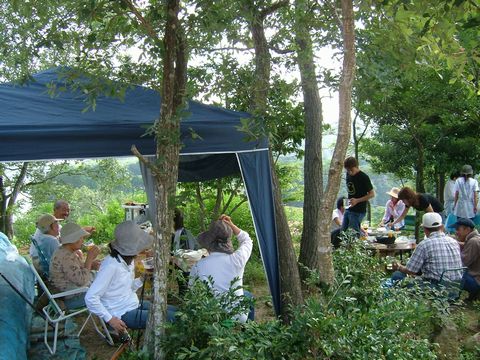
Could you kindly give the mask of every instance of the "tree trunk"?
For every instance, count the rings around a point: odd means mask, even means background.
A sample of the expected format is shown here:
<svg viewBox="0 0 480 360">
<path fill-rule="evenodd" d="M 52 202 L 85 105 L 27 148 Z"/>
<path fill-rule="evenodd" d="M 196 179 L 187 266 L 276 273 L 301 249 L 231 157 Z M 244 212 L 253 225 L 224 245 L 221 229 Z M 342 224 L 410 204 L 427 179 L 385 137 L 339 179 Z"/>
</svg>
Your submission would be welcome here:
<svg viewBox="0 0 480 360">
<path fill-rule="evenodd" d="M 10 194 L 6 196 L 5 200 L 6 204 L 6 208 L 4 214 L 4 223 L 5 233 L 8 238 L 12 240 L 14 235 L 13 222 L 13 214 L 15 205 L 19 194 L 25 182 L 26 177 L 29 166 L 29 162 L 23 162 L 22 166 L 19 174 L 15 181 L 15 183 Z"/>
<path fill-rule="evenodd" d="M 182 27 L 178 19 L 179 7 L 179 0 L 167 0 L 165 11 L 167 18 L 163 43 L 164 47 L 164 52 L 162 82 L 162 102 L 160 114 L 160 121 L 155 124 L 155 128 L 157 147 L 157 161 L 152 170 L 155 177 L 155 187 L 157 211 L 156 217 L 158 226 L 156 230 L 156 240 L 154 244 L 155 256 L 154 255 L 155 269 L 153 287 L 153 303 L 150 311 L 145 338 L 145 346 L 149 354 L 153 354 L 155 359 L 164 359 L 164 355 L 161 345 L 161 340 L 164 335 L 164 329 L 162 325 L 166 320 L 167 298 L 167 285 L 170 244 L 176 185 L 178 176 L 178 168 L 180 144 L 179 142 L 180 126 L 179 110 L 183 105 L 185 93 L 187 59 Z"/>
<path fill-rule="evenodd" d="M 417 172 L 416 177 L 416 191 L 420 193 L 425 193 L 424 180 L 424 153 L 423 144 L 415 138 L 417 145 L 417 163 L 416 168 Z M 420 235 L 419 231 L 421 220 L 419 215 L 416 211 L 415 232 L 415 236 L 418 241 Z"/>
<path fill-rule="evenodd" d="M 320 205 L 322 213 L 330 215 L 333 209 L 336 195 L 339 189 L 343 165 L 350 139 L 351 129 L 351 111 L 352 89 L 353 82 L 355 75 L 355 34 L 353 4 L 353 0 L 341 0 L 342 16 L 342 28 L 343 50 L 344 55 L 339 90 L 339 117 L 337 139 L 330 166 L 328 175 L 328 179 L 324 195 Z M 328 264 L 332 262 L 331 246 L 322 246 L 330 242 L 330 236 L 329 229 L 331 220 L 330 216 L 325 216 L 320 218 L 320 222 L 321 240 L 318 251 L 321 264 Z M 333 266 L 324 266 L 323 268 L 327 270 L 331 269 L 332 273 L 324 275 L 324 278 L 334 278 Z"/>
<path fill-rule="evenodd" d="M 321 235 L 324 229 L 320 230 L 321 217 L 331 218 L 330 213 L 322 212 L 320 207 L 323 196 L 323 182 L 322 143 L 322 106 L 318 89 L 310 29 L 305 18 L 307 14 L 307 3 L 303 0 L 296 0 L 295 5 L 296 14 L 295 19 L 295 38 L 297 46 L 297 63 L 299 67 L 304 101 L 305 123 L 305 147 L 304 170 L 304 194 L 303 217 L 303 228 L 300 252 L 299 262 L 310 269 L 319 271 L 321 281 L 329 284 L 333 283 L 333 265 L 332 261 L 325 263 L 321 263 L 319 249 L 330 248 L 330 237 L 325 244 L 326 237 Z M 301 271 L 301 275 L 304 280 L 308 275 L 308 271 Z M 329 228 L 325 231 L 329 233 Z"/>
<path fill-rule="evenodd" d="M 7 200 L 6 190 L 3 181 L 3 168 L 4 170 L 3 164 L 0 164 L 0 217 L 0 231 L 6 234 L 6 219 L 5 221 L 6 216 Z"/>
<path fill-rule="evenodd" d="M 270 150 L 270 160 L 274 198 L 275 217 L 277 230 L 277 244 L 279 251 L 279 261 L 281 300 L 281 315 L 285 321 L 289 321 L 288 305 L 295 306 L 303 303 L 303 298 L 301 290 L 300 279 L 296 258 L 285 212 L 284 211 L 279 183 L 274 165 L 273 157 Z M 264 17 L 269 13 L 266 11 L 260 12 L 253 1 L 249 1 L 246 5 L 246 9 L 248 13 L 246 17 L 251 31 L 255 50 L 255 71 L 256 79 L 254 91 L 254 114 L 261 119 L 265 116 L 267 109 L 267 103 L 270 75 L 270 56 L 264 29 Z"/>
<path fill-rule="evenodd" d="M 446 176 L 445 171 L 440 170 L 437 174 L 438 178 L 437 185 L 437 197 L 442 204 L 444 203 L 444 196 L 445 180 Z"/>
</svg>

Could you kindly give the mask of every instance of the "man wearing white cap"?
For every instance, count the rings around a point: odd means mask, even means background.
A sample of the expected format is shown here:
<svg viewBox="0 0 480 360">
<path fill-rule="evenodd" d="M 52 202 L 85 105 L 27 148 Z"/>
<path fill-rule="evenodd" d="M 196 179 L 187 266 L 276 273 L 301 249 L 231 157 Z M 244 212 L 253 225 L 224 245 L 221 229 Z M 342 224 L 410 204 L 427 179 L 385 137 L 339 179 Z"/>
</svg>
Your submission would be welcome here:
<svg viewBox="0 0 480 360">
<path fill-rule="evenodd" d="M 444 270 L 458 268 L 462 268 L 462 263 L 459 244 L 443 232 L 442 218 L 440 214 L 432 212 L 423 214 L 422 224 L 426 238 L 419 243 L 408 262 L 406 266 L 395 263 L 393 265 L 393 270 L 397 270 L 392 276 L 392 280 L 400 280 L 408 274 L 416 276 L 421 273 L 421 278 L 434 284 L 438 283 Z M 443 279 L 453 281 L 460 281 L 462 277 L 462 270 L 444 272 Z"/>
<path fill-rule="evenodd" d="M 62 227 L 60 235 L 60 241 L 62 245 L 57 249 L 52 258 L 50 265 L 50 280 L 55 287 L 61 291 L 65 291 L 81 287 L 89 286 L 93 278 L 91 271 L 97 269 L 99 264 L 95 260 L 101 250 L 96 246 L 91 247 L 87 254 L 85 263 L 80 257 L 77 251 L 82 247 L 84 239 L 90 234 L 77 224 L 73 223 L 68 223 Z M 85 305 L 83 295 L 64 298 L 64 302 L 67 308 L 77 308 Z"/>
</svg>

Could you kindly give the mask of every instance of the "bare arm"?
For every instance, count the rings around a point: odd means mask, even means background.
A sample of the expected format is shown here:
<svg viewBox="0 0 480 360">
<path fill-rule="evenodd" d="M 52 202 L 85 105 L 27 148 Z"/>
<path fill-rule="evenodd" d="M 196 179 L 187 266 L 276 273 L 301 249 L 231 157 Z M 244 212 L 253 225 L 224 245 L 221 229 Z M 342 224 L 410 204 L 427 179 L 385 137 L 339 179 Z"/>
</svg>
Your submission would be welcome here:
<svg viewBox="0 0 480 360">
<path fill-rule="evenodd" d="M 404 210 L 400 216 L 394 221 L 392 225 L 393 225 L 403 220 L 406 216 L 408 212 L 410 207 L 406 206 Z"/>
<path fill-rule="evenodd" d="M 354 206 L 358 204 L 359 203 L 367 201 L 375 196 L 375 193 L 373 189 L 367 193 L 367 194 L 362 197 L 358 198 L 351 198 L 349 199 L 351 207 L 352 206 Z"/>
<path fill-rule="evenodd" d="M 398 263 L 394 262 L 392 265 L 392 269 L 395 271 L 397 271 L 397 270 L 408 275 L 413 275 L 413 276 L 417 275 L 417 274 L 409 270 L 404 266 Z"/>
</svg>

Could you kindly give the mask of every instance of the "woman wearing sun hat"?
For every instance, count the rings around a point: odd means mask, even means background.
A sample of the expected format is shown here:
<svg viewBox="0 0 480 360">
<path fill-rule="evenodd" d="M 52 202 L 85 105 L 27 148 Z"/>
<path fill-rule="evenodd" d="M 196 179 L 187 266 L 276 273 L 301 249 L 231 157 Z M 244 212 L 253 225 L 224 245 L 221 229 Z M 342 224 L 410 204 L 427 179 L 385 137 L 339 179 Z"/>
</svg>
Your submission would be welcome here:
<svg viewBox="0 0 480 360">
<path fill-rule="evenodd" d="M 398 200 L 398 194 L 400 191 L 400 189 L 396 187 L 392 187 L 390 191 L 386 192 L 390 197 L 385 206 L 385 211 L 384 216 L 380 224 L 382 226 L 393 226 L 394 221 L 398 219 L 403 213 L 405 209 L 405 205 L 402 200 Z M 395 228 L 401 229 L 405 226 L 403 218 L 395 224 Z"/>
<path fill-rule="evenodd" d="M 141 280 L 134 278 L 135 273 L 133 259 L 142 251 L 150 247 L 153 242 L 153 236 L 145 232 L 134 221 L 126 221 L 116 226 L 114 233 L 115 240 L 109 244 L 110 253 L 102 262 L 100 269 L 97 274 L 85 297 L 86 304 L 90 311 L 100 317 L 114 329 L 121 333 L 128 329 L 143 329 L 146 325 L 150 303 L 146 301 L 140 304 L 136 291 L 142 284 Z"/>
<path fill-rule="evenodd" d="M 477 211 L 477 194 L 479 190 L 478 183 L 473 177 L 473 170 L 471 165 L 464 165 L 461 171 L 461 175 L 455 182 L 455 198 L 453 208 L 453 214 L 459 218 L 467 218 L 471 219 L 475 218 Z"/>
<path fill-rule="evenodd" d="M 207 249 L 210 255 L 197 262 L 192 268 L 190 272 L 190 285 L 197 279 L 209 282 L 210 276 L 214 281 L 210 284 L 215 293 L 223 293 L 229 291 L 230 287 L 236 288 L 235 293 L 238 297 L 244 296 L 251 298 L 251 294 L 243 289 L 243 276 L 246 264 L 252 252 L 253 243 L 249 235 L 245 231 L 241 230 L 234 224 L 229 216 L 222 215 L 219 220 L 213 222 L 210 226 L 208 230 L 200 234 L 197 239 L 200 246 Z M 254 310 L 251 306 L 249 314 L 245 313 L 238 316 L 237 320 L 241 322 L 246 322 L 247 318 L 254 321 Z M 240 245 L 237 250 L 234 249 L 232 243 L 232 235 L 236 236 Z M 234 279 L 238 280 L 233 284 L 232 283 Z"/>
<path fill-rule="evenodd" d="M 50 280 L 54 287 L 60 291 L 65 291 L 82 287 L 89 286 L 93 279 L 92 270 L 98 269 L 98 264 L 95 260 L 101 250 L 97 246 L 93 246 L 88 252 L 84 262 L 77 251 L 82 247 L 84 239 L 91 234 L 77 224 L 73 223 L 68 223 L 61 228 L 60 235 L 60 241 L 61 245 L 55 252 L 51 260 L 49 274 Z M 63 299 L 65 304 L 69 309 L 85 306 L 84 295 L 77 295 Z"/>
</svg>

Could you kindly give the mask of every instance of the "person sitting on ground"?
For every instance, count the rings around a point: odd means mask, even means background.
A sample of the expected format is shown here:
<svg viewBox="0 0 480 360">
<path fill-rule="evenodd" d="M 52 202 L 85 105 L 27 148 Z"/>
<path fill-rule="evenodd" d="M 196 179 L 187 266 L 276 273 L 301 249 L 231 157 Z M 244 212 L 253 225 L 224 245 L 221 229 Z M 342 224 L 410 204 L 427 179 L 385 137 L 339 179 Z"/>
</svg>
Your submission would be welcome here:
<svg viewBox="0 0 480 360">
<path fill-rule="evenodd" d="M 197 239 L 199 245 L 209 251 L 210 255 L 198 261 L 191 269 L 189 284 L 191 285 L 197 279 L 205 281 L 211 286 L 216 294 L 221 294 L 229 291 L 230 288 L 236 288 L 235 293 L 238 297 L 244 296 L 250 298 L 252 297 L 251 293 L 243 289 L 243 276 L 246 264 L 252 252 L 253 243 L 248 233 L 240 229 L 234 224 L 229 216 L 222 215 L 219 220 L 213 222 L 210 226 L 208 230 L 200 234 Z M 254 309 L 252 305 L 249 314 L 245 313 L 240 315 L 237 320 L 243 323 L 248 320 L 254 320 Z M 232 244 L 232 233 L 237 237 L 239 244 L 239 248 L 235 251 Z M 210 276 L 213 280 L 213 285 L 209 280 Z M 237 279 L 233 285 L 234 279 Z"/>
<path fill-rule="evenodd" d="M 331 242 L 334 248 L 338 248 L 340 244 L 340 240 L 339 235 L 340 234 L 345 210 L 344 203 L 345 197 L 338 197 L 336 204 L 336 208 L 332 212 L 331 235 Z"/>
<path fill-rule="evenodd" d="M 369 176 L 360 170 L 358 160 L 354 157 L 347 157 L 344 162 L 344 167 L 347 173 L 346 178 L 346 185 L 348 193 L 349 205 L 347 209 L 346 207 L 342 224 L 342 232 L 350 228 L 356 231 L 358 235 L 362 234 L 361 227 L 361 223 L 366 214 L 368 200 L 374 197 L 375 193 L 371 182 Z"/>
<path fill-rule="evenodd" d="M 101 318 L 119 333 L 123 333 L 127 328 L 134 329 L 145 329 L 150 305 L 149 301 L 140 301 L 135 291 L 142 286 L 142 282 L 139 278 L 135 279 L 134 258 L 141 252 L 151 247 L 154 237 L 143 230 L 133 221 L 125 221 L 116 226 L 114 233 L 115 240 L 109 244 L 110 253 L 102 262 L 100 269 L 97 274 L 85 297 L 86 305 L 90 311 Z M 173 317 L 168 313 L 167 318 L 171 321 Z"/>
<path fill-rule="evenodd" d="M 95 260 L 100 252 L 100 248 L 96 246 L 92 246 L 88 251 L 85 262 L 79 256 L 78 251 L 82 246 L 85 238 L 90 234 L 75 223 L 68 223 L 62 227 L 60 234 L 60 241 L 61 245 L 55 252 L 51 260 L 50 267 L 50 281 L 55 288 L 62 292 L 82 287 L 88 287 L 94 278 L 91 270 L 97 270 L 99 266 L 99 262 Z M 64 298 L 64 302 L 67 308 L 71 309 L 85 306 L 84 294 Z"/>
<path fill-rule="evenodd" d="M 464 165 L 461 171 L 461 175 L 455 182 L 455 189 L 454 187 L 455 195 L 453 209 L 453 214 L 459 218 L 468 218 L 473 220 L 475 218 L 477 211 L 477 204 L 478 198 L 477 194 L 479 190 L 478 183 L 473 177 L 473 168 L 469 165 Z"/>
<path fill-rule="evenodd" d="M 58 238 L 60 229 L 59 220 L 52 215 L 48 214 L 44 214 L 39 217 L 36 223 L 36 227 L 40 232 L 40 234 L 35 241 L 37 242 L 38 249 L 35 246 L 31 252 L 32 262 L 37 269 L 41 269 L 42 273 L 48 276 L 51 259 L 55 251 L 59 248 L 60 244 Z M 44 258 L 43 260 L 38 252 L 39 248 Z"/>
<path fill-rule="evenodd" d="M 421 279 L 429 282 L 433 284 L 438 284 L 442 276 L 442 273 L 446 270 L 460 268 L 462 267 L 462 263 L 459 244 L 443 232 L 442 218 L 440 214 L 434 212 L 430 212 L 423 215 L 422 224 L 426 238 L 418 244 L 406 266 L 393 262 L 392 267 L 395 271 L 392 276 L 392 281 L 397 281 L 403 279 L 406 275 L 421 276 Z M 445 272 L 442 280 L 460 281 L 462 277 L 462 270 Z"/>
<path fill-rule="evenodd" d="M 406 226 L 403 219 L 395 224 L 395 226 L 392 225 L 403 213 L 405 209 L 405 205 L 402 200 L 399 200 L 398 197 L 400 190 L 399 188 L 394 187 L 388 192 L 386 192 L 390 197 L 385 206 L 385 212 L 381 222 L 379 226 L 385 226 L 401 230 Z"/>
<path fill-rule="evenodd" d="M 476 299 L 480 294 L 480 233 L 475 229 L 475 225 L 472 220 L 465 218 L 459 218 L 454 225 L 461 250 L 462 264 L 468 268 L 463 277 L 464 289 L 470 293 L 470 299 Z"/>
<path fill-rule="evenodd" d="M 453 210 L 455 198 L 455 183 L 457 179 L 460 175 L 460 172 L 456 171 L 457 172 L 453 172 L 450 176 L 450 178 L 446 183 L 444 189 L 444 209 L 445 215 L 447 218 L 449 214 L 453 213 Z"/>
<path fill-rule="evenodd" d="M 393 226 L 404 220 L 411 206 L 418 211 L 423 211 L 427 213 L 432 212 L 437 213 L 441 215 L 443 220 L 445 218 L 443 213 L 444 209 L 442 204 L 433 196 L 429 194 L 425 193 L 418 193 L 408 187 L 403 187 L 398 194 L 398 199 L 402 201 L 405 204 L 405 208 L 402 214 L 393 222 Z"/>
</svg>

